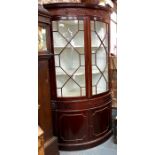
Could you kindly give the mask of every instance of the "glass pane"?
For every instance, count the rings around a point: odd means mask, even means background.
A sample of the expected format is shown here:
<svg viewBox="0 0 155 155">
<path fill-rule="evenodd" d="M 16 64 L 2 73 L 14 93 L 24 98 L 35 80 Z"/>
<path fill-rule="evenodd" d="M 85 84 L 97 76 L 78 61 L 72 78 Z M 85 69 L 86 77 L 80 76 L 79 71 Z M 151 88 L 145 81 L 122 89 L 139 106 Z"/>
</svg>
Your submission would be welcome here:
<svg viewBox="0 0 155 155">
<path fill-rule="evenodd" d="M 68 45 L 67 48 L 66 47 L 60 55 L 60 64 L 63 69 L 67 72 L 67 74 L 71 75 L 77 70 L 80 65 L 80 56 L 79 54 L 72 46 Z"/>
<path fill-rule="evenodd" d="M 85 87 L 85 73 L 84 75 L 85 71 L 85 67 L 80 67 L 76 72 L 73 77 L 74 81 L 76 81 L 80 86 L 81 87 Z"/>
<path fill-rule="evenodd" d="M 61 96 L 61 89 L 57 89 L 57 95 L 60 96 Z"/>
<path fill-rule="evenodd" d="M 108 80 L 108 65 L 107 65 L 104 72 L 104 76 L 107 82 Z"/>
<path fill-rule="evenodd" d="M 102 93 L 108 90 L 108 66 L 107 57 L 108 49 L 105 48 L 108 47 L 108 36 L 106 28 L 107 26 L 105 23 L 97 21 L 91 21 L 91 36 L 92 42 L 91 46 L 92 52 L 92 94 L 94 95 Z M 94 26 L 95 24 L 95 28 Z"/>
<path fill-rule="evenodd" d="M 107 33 L 103 41 L 104 47 L 106 47 L 108 53 L 108 35 Z"/>
<path fill-rule="evenodd" d="M 57 21 L 54 21 L 52 22 L 53 26 L 53 31 L 58 31 L 58 26 Z"/>
<path fill-rule="evenodd" d="M 92 87 L 93 96 L 94 95 L 98 92 L 97 91 L 96 87 Z"/>
<path fill-rule="evenodd" d="M 97 52 L 95 51 L 97 51 L 99 47 L 92 47 L 91 50 L 92 50 L 92 54 L 95 53 Z"/>
<path fill-rule="evenodd" d="M 59 61 L 59 55 L 55 55 L 55 66 L 60 66 Z"/>
<path fill-rule="evenodd" d="M 115 22 L 117 22 L 117 16 L 116 12 L 113 12 L 111 15 L 111 19 Z"/>
<path fill-rule="evenodd" d="M 84 47 L 75 47 L 75 49 L 79 54 L 83 54 L 84 56 Z"/>
<path fill-rule="evenodd" d="M 94 21 L 91 21 L 91 31 L 94 31 L 95 30 L 94 25 Z"/>
<path fill-rule="evenodd" d="M 92 47 L 99 47 L 101 44 L 101 42 L 99 38 L 95 32 L 91 32 L 91 37 L 92 43 Z"/>
<path fill-rule="evenodd" d="M 102 22 L 96 21 L 95 22 L 95 30 L 97 33 L 100 39 L 103 40 L 106 33 L 106 24 Z"/>
<path fill-rule="evenodd" d="M 86 89 L 84 88 L 82 88 L 82 96 L 85 96 L 86 94 Z"/>
<path fill-rule="evenodd" d="M 97 85 L 97 94 L 99 94 L 106 91 L 107 89 L 106 90 L 106 85 L 107 85 L 105 80 L 103 76 L 102 76 Z"/>
<path fill-rule="evenodd" d="M 96 54 L 92 54 L 92 65 L 96 65 Z"/>
<path fill-rule="evenodd" d="M 61 20 L 56 22 L 52 22 L 53 26 L 53 32 L 54 46 L 55 62 L 55 66 L 59 66 L 61 67 L 56 67 L 56 73 L 57 89 L 57 93 L 58 97 L 69 97 L 84 96 L 86 95 L 85 76 L 85 62 L 84 41 L 84 27 L 83 22 L 81 19 L 80 21 L 76 20 Z"/>
<path fill-rule="evenodd" d="M 62 88 L 62 87 L 69 78 L 69 77 L 60 67 L 56 67 L 56 71 L 57 81 L 57 88 Z"/>
<path fill-rule="evenodd" d="M 84 38 L 83 35 L 84 37 L 84 32 L 83 31 L 79 31 L 71 41 L 71 45 L 75 47 L 84 47 Z"/>
<path fill-rule="evenodd" d="M 59 22 L 58 20 L 58 24 L 59 32 L 69 41 L 70 41 L 74 35 L 78 32 L 78 20 L 60 20 Z"/>
<path fill-rule="evenodd" d="M 85 63 L 85 59 L 84 55 L 79 55 L 81 56 L 80 60 L 81 58 L 81 65 L 84 65 Z"/>
<path fill-rule="evenodd" d="M 40 26 L 38 28 L 38 50 L 41 51 L 47 50 L 46 37 L 46 29 Z"/>
<path fill-rule="evenodd" d="M 81 21 L 83 20 L 79 21 L 79 30 L 84 30 L 83 21 Z"/>
<path fill-rule="evenodd" d="M 62 89 L 62 96 L 66 96 L 71 97 L 76 96 L 80 96 L 81 92 L 80 94 L 80 88 L 71 78 L 65 85 Z"/>
<path fill-rule="evenodd" d="M 54 48 L 60 48 L 58 49 L 62 48 L 61 49 L 67 45 L 67 42 L 60 33 L 56 32 L 53 32 L 53 38 L 57 38 L 55 39 L 54 40 Z"/>
<path fill-rule="evenodd" d="M 92 72 L 92 86 L 96 86 L 98 82 L 102 75 L 98 69 L 96 69 L 98 68 L 94 66 Z"/>
<path fill-rule="evenodd" d="M 96 55 L 96 60 L 98 68 L 102 71 L 100 72 L 103 72 L 107 63 L 106 62 L 106 54 L 105 50 L 103 46 L 102 46 L 97 50 Z"/>
<path fill-rule="evenodd" d="M 110 48 L 111 54 L 112 52 L 115 56 L 117 53 L 117 24 L 112 21 L 111 20 L 110 27 L 111 25 L 110 30 L 111 32 L 110 33 L 111 37 L 110 35 L 110 42 L 111 48 L 110 46 L 111 50 Z"/>
</svg>

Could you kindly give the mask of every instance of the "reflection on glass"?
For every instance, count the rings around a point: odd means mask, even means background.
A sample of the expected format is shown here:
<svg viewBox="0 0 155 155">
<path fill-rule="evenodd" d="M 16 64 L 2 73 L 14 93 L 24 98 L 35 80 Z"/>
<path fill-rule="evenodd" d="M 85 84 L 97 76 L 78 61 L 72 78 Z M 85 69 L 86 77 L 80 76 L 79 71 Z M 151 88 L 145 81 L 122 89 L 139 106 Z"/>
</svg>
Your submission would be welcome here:
<svg viewBox="0 0 155 155">
<path fill-rule="evenodd" d="M 46 37 L 46 29 L 40 26 L 38 26 L 38 49 L 39 51 L 43 51 L 47 50 Z"/>
<path fill-rule="evenodd" d="M 58 23 L 58 27 L 59 31 L 64 37 L 65 38 L 69 41 L 70 41 L 73 37 L 78 31 L 78 20 L 60 20 Z"/>
<path fill-rule="evenodd" d="M 107 52 L 108 54 L 107 48 L 108 50 L 108 41 L 107 26 L 105 23 L 97 21 L 91 21 L 91 37 L 92 41 L 91 45 L 92 51 L 92 94 L 94 95 L 102 93 L 107 91 L 108 89 L 108 56 Z"/>
<path fill-rule="evenodd" d="M 85 63 L 84 42 L 84 25 L 83 20 L 60 20 L 58 21 L 53 21 L 52 24 L 53 29 L 54 49 L 55 58 L 57 89 L 57 96 L 60 97 L 68 97 L 85 96 L 86 94 L 85 87 Z"/>
<path fill-rule="evenodd" d="M 95 29 L 97 33 L 97 34 L 101 40 L 103 40 L 105 36 L 106 32 L 106 24 L 102 22 L 97 22 L 96 20 L 95 25 Z"/>
</svg>

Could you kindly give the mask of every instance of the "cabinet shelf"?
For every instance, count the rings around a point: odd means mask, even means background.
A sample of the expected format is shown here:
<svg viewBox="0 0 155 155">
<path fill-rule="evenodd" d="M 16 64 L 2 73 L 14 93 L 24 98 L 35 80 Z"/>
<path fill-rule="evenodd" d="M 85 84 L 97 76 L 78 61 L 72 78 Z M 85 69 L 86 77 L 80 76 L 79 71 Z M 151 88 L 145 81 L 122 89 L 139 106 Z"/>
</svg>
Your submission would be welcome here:
<svg viewBox="0 0 155 155">
<path fill-rule="evenodd" d="M 79 68 L 78 73 L 74 73 L 74 76 L 84 76 L 85 75 L 85 71 L 82 70 L 84 69 L 80 69 Z M 69 76 L 62 70 L 58 71 L 56 73 L 57 76 Z M 100 71 L 97 69 L 92 69 L 92 74 L 100 74 Z M 76 69 L 72 69 L 69 71 L 73 73 L 75 70 Z"/>
<path fill-rule="evenodd" d="M 69 49 L 76 48 L 74 49 L 78 48 L 76 49 L 80 48 L 78 49 L 84 49 L 84 46 L 78 45 L 80 46 L 75 46 L 71 47 L 73 46 L 69 47 L 65 47 L 66 48 Z M 64 47 L 64 46 L 55 46 L 54 49 L 63 49 Z M 90 48 L 94 49 L 98 49 L 99 47 L 100 46 L 93 46 Z M 100 47 L 102 48 L 103 48 L 105 47 Z"/>
<path fill-rule="evenodd" d="M 73 97 L 79 96 L 81 92 L 76 89 L 72 89 L 69 91 L 65 91 L 64 89 L 62 96 L 66 97 L 64 96 Z M 86 95 L 86 93 L 85 88 L 83 91 L 82 89 L 82 94 L 80 95 L 84 96 Z"/>
<path fill-rule="evenodd" d="M 78 72 L 74 73 L 74 76 L 84 76 L 85 74 L 85 70 L 84 69 L 80 69 L 79 67 Z M 67 76 L 71 74 L 68 74 L 68 75 L 62 70 L 58 70 L 60 71 L 56 71 L 56 75 L 59 76 L 65 76 L 66 75 Z M 70 69 L 70 73 L 73 73 L 75 70 L 76 69 Z"/>
<path fill-rule="evenodd" d="M 82 46 L 72 46 L 74 47 L 64 47 L 66 48 L 70 49 L 75 48 L 85 48 Z M 65 48 L 63 47 L 65 46 L 57 46 L 53 47 L 56 49 L 60 49 Z"/>
</svg>

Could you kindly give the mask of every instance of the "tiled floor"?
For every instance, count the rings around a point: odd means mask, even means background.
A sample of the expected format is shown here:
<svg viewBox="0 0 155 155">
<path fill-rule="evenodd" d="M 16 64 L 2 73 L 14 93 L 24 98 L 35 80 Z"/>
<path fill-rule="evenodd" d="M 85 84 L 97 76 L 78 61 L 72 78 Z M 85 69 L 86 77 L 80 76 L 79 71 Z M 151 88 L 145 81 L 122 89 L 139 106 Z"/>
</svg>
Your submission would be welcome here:
<svg viewBox="0 0 155 155">
<path fill-rule="evenodd" d="M 105 142 L 93 148 L 85 150 L 75 151 L 60 151 L 60 155 L 117 155 L 117 144 L 114 144 L 113 141 L 113 137 L 110 138 Z"/>
</svg>

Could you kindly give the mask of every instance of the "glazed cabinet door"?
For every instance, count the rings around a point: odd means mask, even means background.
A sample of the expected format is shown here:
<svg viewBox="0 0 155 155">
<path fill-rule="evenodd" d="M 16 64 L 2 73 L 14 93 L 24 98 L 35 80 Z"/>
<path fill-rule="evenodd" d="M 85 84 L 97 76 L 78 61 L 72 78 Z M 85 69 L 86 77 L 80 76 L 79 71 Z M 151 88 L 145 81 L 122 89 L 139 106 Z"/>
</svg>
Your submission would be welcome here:
<svg viewBox="0 0 155 155">
<path fill-rule="evenodd" d="M 55 62 L 56 82 L 57 93 L 57 97 L 86 97 L 87 91 L 91 91 L 89 97 L 103 93 L 109 91 L 109 78 L 108 73 L 109 75 L 108 60 L 109 56 L 108 51 L 109 47 L 108 38 L 108 24 L 102 21 L 84 18 L 83 20 L 73 19 L 61 19 L 52 21 L 53 41 Z M 91 84 L 87 84 L 89 79 L 90 82 L 91 80 Z M 90 31 L 86 29 L 89 27 Z M 84 27 L 86 23 L 86 28 Z M 91 71 L 88 70 L 91 68 Z M 88 36 L 88 41 L 87 39 Z"/>
<path fill-rule="evenodd" d="M 86 90 L 85 69 L 85 57 L 84 36 L 84 22 L 83 20 L 73 19 L 64 19 L 66 20 L 61 19 L 56 21 L 52 21 L 53 33 L 53 37 L 54 53 L 55 61 L 56 81 L 57 97 L 79 97 L 86 96 Z"/>
<path fill-rule="evenodd" d="M 109 71 L 108 64 L 108 28 L 108 24 L 107 24 L 102 21 L 92 20 L 90 21 L 91 25 L 91 50 L 92 68 L 92 95 L 95 95 L 103 93 L 109 90 L 109 84 L 108 69 Z"/>
<path fill-rule="evenodd" d="M 110 130 L 111 126 L 111 107 L 110 107 L 111 105 L 110 104 L 101 108 L 97 108 L 91 111 L 91 115 L 92 127 L 92 131 L 91 136 L 94 138 L 100 138 L 98 137 L 104 136 L 104 134 Z M 103 123 L 98 123 L 98 122 L 102 122 Z"/>
</svg>

